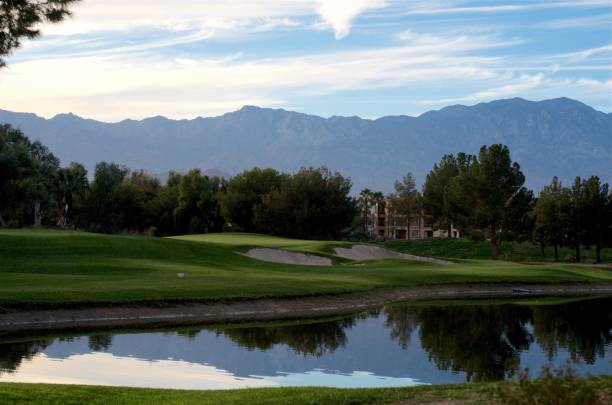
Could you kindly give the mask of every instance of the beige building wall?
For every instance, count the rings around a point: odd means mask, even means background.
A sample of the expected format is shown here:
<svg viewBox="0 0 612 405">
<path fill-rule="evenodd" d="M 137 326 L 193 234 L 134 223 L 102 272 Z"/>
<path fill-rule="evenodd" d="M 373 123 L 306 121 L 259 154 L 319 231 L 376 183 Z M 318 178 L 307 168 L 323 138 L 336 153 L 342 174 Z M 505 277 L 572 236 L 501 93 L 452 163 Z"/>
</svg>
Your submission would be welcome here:
<svg viewBox="0 0 612 405">
<path fill-rule="evenodd" d="M 448 237 L 448 231 L 445 229 L 437 229 L 424 212 L 417 216 L 411 219 L 410 224 L 407 224 L 404 216 L 391 213 L 387 201 L 380 204 L 376 204 L 373 209 L 374 215 L 372 222 L 372 233 L 375 237 L 389 239 L 422 239 L 430 237 Z M 451 237 L 456 238 L 460 237 L 459 231 L 453 227 L 451 229 Z"/>
</svg>

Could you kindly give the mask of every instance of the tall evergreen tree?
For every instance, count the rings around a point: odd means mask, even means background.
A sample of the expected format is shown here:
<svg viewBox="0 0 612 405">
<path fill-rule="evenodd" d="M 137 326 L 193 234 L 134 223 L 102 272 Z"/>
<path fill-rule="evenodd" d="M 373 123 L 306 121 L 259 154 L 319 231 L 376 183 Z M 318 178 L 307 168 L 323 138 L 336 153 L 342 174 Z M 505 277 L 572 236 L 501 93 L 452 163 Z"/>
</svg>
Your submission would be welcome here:
<svg viewBox="0 0 612 405">
<path fill-rule="evenodd" d="M 389 209 L 391 212 L 391 217 L 400 219 L 404 222 L 404 226 L 409 227 L 412 220 L 415 216 L 420 214 L 422 202 L 419 194 L 416 188 L 416 182 L 412 173 L 407 173 L 401 180 L 394 183 L 394 187 L 395 191 L 389 195 L 388 199 Z"/>
<path fill-rule="evenodd" d="M 565 234 L 566 244 L 574 248 L 575 252 L 575 258 L 576 262 L 581 262 L 581 244 L 585 238 L 584 216 L 585 214 L 585 203 L 584 182 L 580 177 L 576 177 L 570 188 L 566 188 L 565 193 L 563 209 L 565 220 Z"/>
<path fill-rule="evenodd" d="M 493 259 L 497 259 L 499 255 L 498 233 L 507 219 L 506 214 L 508 208 L 514 204 L 514 200 L 522 193 L 525 178 L 517 162 L 512 162 L 509 149 L 504 145 L 496 144 L 489 147 L 485 146 L 481 147 L 478 157 L 473 159 L 468 159 L 466 168 L 461 170 L 458 176 L 452 179 L 449 189 L 449 198 L 452 202 L 451 206 L 459 207 L 458 214 L 462 216 L 465 224 L 473 228 L 485 229 L 491 242 L 491 254 Z"/>
<path fill-rule="evenodd" d="M 459 163 L 457 158 L 453 154 L 443 156 L 439 163 L 434 164 L 434 166 L 427 176 L 423 188 L 423 207 L 427 215 L 431 216 L 439 227 L 447 229 L 448 237 L 451 237 L 451 229 L 454 218 L 454 212 L 445 201 L 448 199 L 447 194 L 451 180 L 459 175 Z"/>
<path fill-rule="evenodd" d="M 562 212 L 564 194 L 562 185 L 558 178 L 554 177 L 550 185 L 544 187 L 540 193 L 535 208 L 535 228 L 536 236 L 544 242 L 551 244 L 554 248 L 555 261 L 559 261 L 559 255 L 558 250 L 564 240 L 564 225 L 565 220 L 563 210 Z"/>
<path fill-rule="evenodd" d="M 609 185 L 606 183 L 601 183 L 600 179 L 596 176 L 592 176 L 583 183 L 583 214 L 581 223 L 583 228 L 584 243 L 587 245 L 594 245 L 596 249 L 596 259 L 597 263 L 601 263 L 601 250 L 605 243 L 610 231 L 612 215 L 611 211 Z"/>
</svg>

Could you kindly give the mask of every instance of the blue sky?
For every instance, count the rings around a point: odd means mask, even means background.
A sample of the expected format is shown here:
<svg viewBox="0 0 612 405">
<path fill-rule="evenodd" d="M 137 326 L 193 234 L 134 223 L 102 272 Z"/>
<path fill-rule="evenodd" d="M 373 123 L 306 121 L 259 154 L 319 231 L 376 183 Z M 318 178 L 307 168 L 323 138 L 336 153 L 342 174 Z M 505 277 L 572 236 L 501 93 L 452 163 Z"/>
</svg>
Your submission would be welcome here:
<svg viewBox="0 0 612 405">
<path fill-rule="evenodd" d="M 414 115 L 453 104 L 472 104 L 501 98 L 518 97 L 537 100 L 564 96 L 577 99 L 605 112 L 612 112 L 612 0 L 444 1 L 396 0 L 193 0 L 159 1 L 85 0 L 76 6 L 73 19 L 56 26 L 43 26 L 43 37 L 26 43 L 8 59 L 9 67 L 0 72 L 0 108 L 49 116 L 64 112 L 109 121 L 158 115 L 179 118 L 216 115 L 248 105 L 289 109 L 323 116 L 354 115 L 373 118 L 388 115 Z"/>
</svg>

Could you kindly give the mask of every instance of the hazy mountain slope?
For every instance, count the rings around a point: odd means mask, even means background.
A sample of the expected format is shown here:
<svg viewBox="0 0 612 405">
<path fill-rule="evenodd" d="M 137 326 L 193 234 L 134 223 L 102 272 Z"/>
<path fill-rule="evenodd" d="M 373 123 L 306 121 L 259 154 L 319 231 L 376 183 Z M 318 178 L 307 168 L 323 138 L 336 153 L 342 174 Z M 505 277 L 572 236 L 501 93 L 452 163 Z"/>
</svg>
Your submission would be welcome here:
<svg viewBox="0 0 612 405">
<path fill-rule="evenodd" d="M 605 114 L 574 100 L 563 98 L 536 102 L 519 99 L 500 100 L 469 107 L 457 105 L 426 113 L 418 117 L 398 116 L 367 120 L 356 117 L 332 117 L 328 119 L 289 111 L 248 107 L 217 117 L 174 121 L 159 116 L 140 121 L 128 120 L 113 124 L 84 119 L 71 114 L 62 114 L 47 120 L 32 114 L 0 111 L 0 120 L 21 128 L 28 135 L 45 143 L 66 163 L 72 160 L 83 162 L 90 169 L 100 160 L 110 160 L 155 173 L 171 170 L 185 171 L 196 166 L 203 169 L 213 168 L 232 174 L 257 165 L 292 171 L 302 166 L 327 166 L 353 178 L 356 188 L 367 187 L 389 191 L 394 180 L 411 170 L 421 182 L 430 168 L 445 153 L 463 151 L 475 153 L 482 144 L 503 143 L 510 146 L 514 159 L 520 163 L 526 173 L 529 185 L 538 189 L 555 174 L 567 182 L 575 175 L 597 174 L 607 181 L 612 181 L 612 114 Z"/>
</svg>

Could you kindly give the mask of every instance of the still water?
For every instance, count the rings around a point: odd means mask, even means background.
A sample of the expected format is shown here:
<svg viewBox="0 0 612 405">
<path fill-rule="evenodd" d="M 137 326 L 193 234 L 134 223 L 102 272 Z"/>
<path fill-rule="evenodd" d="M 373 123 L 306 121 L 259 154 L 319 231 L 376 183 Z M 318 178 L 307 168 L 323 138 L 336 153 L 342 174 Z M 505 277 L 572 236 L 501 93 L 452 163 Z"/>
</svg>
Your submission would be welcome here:
<svg viewBox="0 0 612 405">
<path fill-rule="evenodd" d="M 124 332 L 71 336 L 53 336 L 35 339 L 0 337 L 0 381 L 89 384 L 144 387 L 205 389 L 280 386 L 374 387 L 453 383 L 511 378 L 518 370 L 529 368 L 534 374 L 546 365 L 561 366 L 569 361 L 580 374 L 612 374 L 612 298 L 584 300 L 547 305 L 531 301 L 497 304 L 484 301 L 436 304 L 400 304 L 387 306 L 379 310 L 345 317 L 312 321 L 181 329 L 140 333 Z"/>
</svg>

